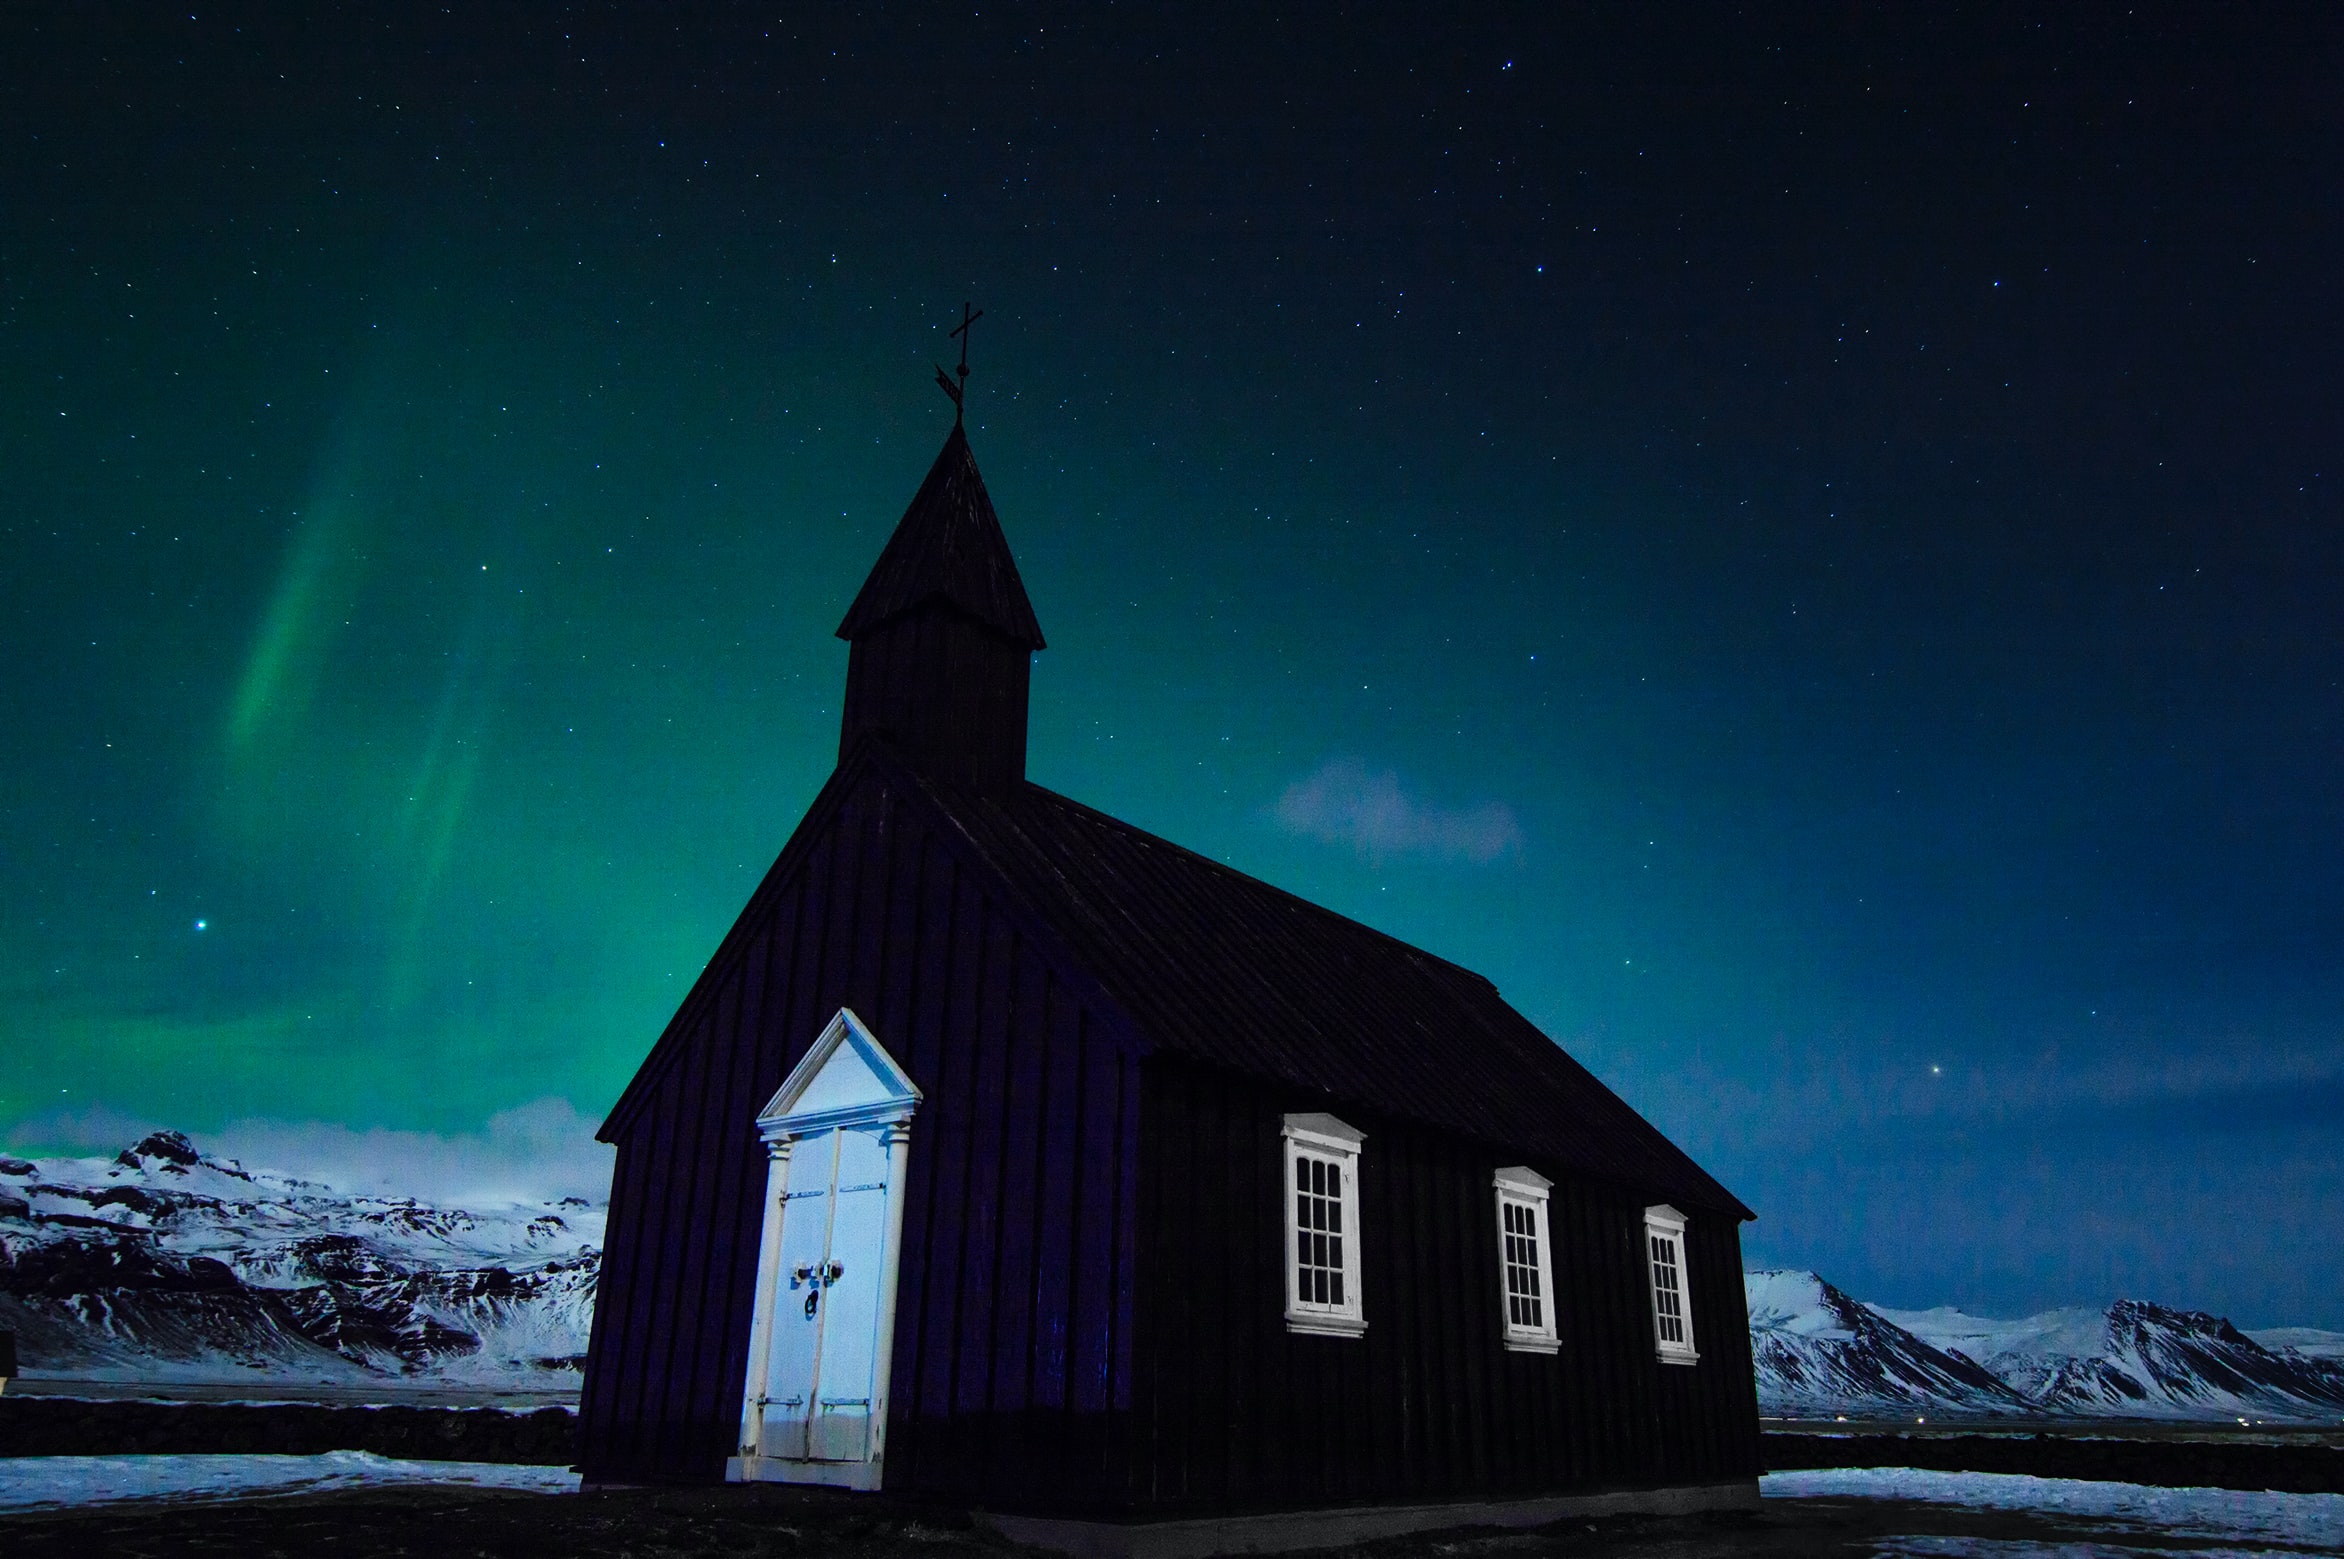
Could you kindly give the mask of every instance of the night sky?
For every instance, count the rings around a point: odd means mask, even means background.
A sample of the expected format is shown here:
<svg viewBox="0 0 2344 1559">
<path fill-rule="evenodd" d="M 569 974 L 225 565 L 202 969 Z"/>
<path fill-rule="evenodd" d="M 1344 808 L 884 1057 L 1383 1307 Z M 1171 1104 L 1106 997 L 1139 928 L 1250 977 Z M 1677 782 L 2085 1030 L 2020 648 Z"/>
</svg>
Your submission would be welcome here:
<svg viewBox="0 0 2344 1559">
<path fill-rule="evenodd" d="M 2320 8 L 1604 7 L 1208 14 L 1196 7 L 764 9 L 57 6 L 0 14 L 0 1135 L 16 1150 L 117 1146 L 126 1127 L 400 1130 L 469 1139 L 517 1108 L 591 1132 L 831 768 L 846 651 L 831 633 L 951 423 L 932 378 L 965 298 L 977 303 L 970 435 L 1048 639 L 1034 681 L 1032 778 L 1473 967 L 1754 1206 L 1750 1261 L 1811 1266 L 1866 1299 L 2004 1313 L 2136 1294 L 2270 1324 L 2344 1325 L 2344 447 L 2339 22 Z"/>
</svg>

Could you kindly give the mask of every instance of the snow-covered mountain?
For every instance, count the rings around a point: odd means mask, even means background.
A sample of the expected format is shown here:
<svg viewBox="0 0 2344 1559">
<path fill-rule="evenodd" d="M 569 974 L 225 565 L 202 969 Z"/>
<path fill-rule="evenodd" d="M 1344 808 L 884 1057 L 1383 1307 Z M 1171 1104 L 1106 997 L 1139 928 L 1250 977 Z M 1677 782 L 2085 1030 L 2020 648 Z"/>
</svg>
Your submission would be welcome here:
<svg viewBox="0 0 2344 1559">
<path fill-rule="evenodd" d="M 2018 1391 L 1960 1352 L 1943 1351 L 1853 1299 L 1812 1272 L 1756 1271 L 1745 1274 L 1745 1290 L 1762 1406 L 1768 1412 L 1802 1416 L 1940 1411 L 2025 1413 L 2031 1406 Z"/>
<path fill-rule="evenodd" d="M 303 1381 L 353 1385 L 390 1380 L 503 1389 L 575 1389 L 591 1315 L 604 1209 L 582 1200 L 480 1209 L 432 1206 L 412 1199 L 343 1195 L 321 1184 L 202 1154 L 185 1135 L 157 1131 L 111 1159 L 0 1159 L 0 1328 L 16 1331 L 24 1370 L 53 1378 L 171 1382 Z"/>
<path fill-rule="evenodd" d="M 2015 1321 L 1986 1320 L 1946 1308 L 1919 1312 L 1877 1311 L 1881 1316 L 1941 1348 L 1961 1350 L 2019 1389 L 2040 1411 L 2200 1419 L 2275 1416 L 2332 1418 L 2344 1413 L 2344 1367 L 2303 1354 L 2273 1351 L 2242 1333 L 2223 1317 L 2132 1300 L 2120 1300 L 2101 1311 L 2066 1308 Z"/>
<path fill-rule="evenodd" d="M 465 1209 L 401 1197 L 344 1194 L 324 1184 L 202 1153 L 185 1135 L 158 1131 L 111 1159 L 0 1159 L 0 1328 L 16 1331 L 24 1369 L 51 1378 L 177 1383 L 426 1385 L 498 1390 L 574 1390 L 591 1320 L 605 1208 L 582 1199 Z M 1744 1282 L 1763 1411 L 1796 1417 L 2059 1414 L 2202 1419 L 2344 1417 L 2344 1334 L 2297 1328 L 2243 1334 L 2218 1317 L 2134 1301 L 1997 1322 L 1947 1308 L 1907 1313 L 1861 1303 L 1809 1271 L 1750 1271 Z"/>
<path fill-rule="evenodd" d="M 2063 1309 L 2008 1322 L 1975 1317 L 1951 1308 L 1903 1312 L 1858 1303 L 1811 1272 L 1753 1271 L 1744 1275 L 1762 1407 L 1767 1413 L 1803 1417 L 1924 1415 L 1930 1410 L 1967 1416 L 2017 1413 L 2210 1420 L 2240 1418 L 2334 1419 L 2344 1415 L 2344 1360 L 2315 1351 L 2337 1335 L 2295 1328 L 2251 1338 L 2220 1317 L 2124 1299 L 2103 1310 Z"/>
</svg>

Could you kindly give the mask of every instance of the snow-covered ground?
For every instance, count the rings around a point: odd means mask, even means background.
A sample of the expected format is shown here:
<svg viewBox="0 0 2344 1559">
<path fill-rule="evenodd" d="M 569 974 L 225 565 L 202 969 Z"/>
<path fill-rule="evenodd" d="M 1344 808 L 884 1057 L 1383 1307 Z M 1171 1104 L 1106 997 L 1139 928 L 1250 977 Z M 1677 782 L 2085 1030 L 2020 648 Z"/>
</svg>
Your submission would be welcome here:
<svg viewBox="0 0 2344 1559">
<path fill-rule="evenodd" d="M 1894 1500 L 1942 1508 L 1950 1514 L 1997 1513 L 2032 1518 L 2045 1529 L 2042 1536 L 1918 1533 L 1877 1538 L 1876 1556 L 1937 1555 L 1982 1559 L 2115 1559 L 2119 1556 L 2188 1553 L 2211 1559 L 2344 1553 L 2344 1496 L 2149 1487 L 2131 1484 L 1887 1468 L 1798 1471 L 1768 1475 L 1760 1481 L 1763 1496 L 1773 1502 L 1825 1499 Z M 575 1493 L 580 1478 L 567 1468 L 462 1462 L 405 1461 L 348 1451 L 309 1456 L 179 1455 L 0 1459 L 0 1514 L 129 1501 L 189 1502 L 271 1497 L 401 1485 L 491 1489 L 544 1494 Z"/>
<path fill-rule="evenodd" d="M 1770 1500 L 1841 1498 L 1901 1500 L 1990 1511 L 2012 1511 L 2057 1518 L 2060 1524 L 2089 1530 L 2086 1542 L 2049 1544 L 1959 1537 L 1898 1540 L 1929 1545 L 1886 1548 L 1883 1553 L 2011 1555 L 2028 1554 L 2109 1555 L 2175 1551 L 2168 1540 L 2202 1557 L 2208 1544 L 2252 1544 L 2254 1554 L 2336 1554 L 2344 1551 L 2344 1495 L 2153 1487 L 2133 1484 L 1894 1468 L 1808 1470 L 1770 1474 L 1761 1479 L 1761 1495 Z M 2158 1539 L 2157 1546 L 2146 1550 L 2125 1542 L 2126 1538 Z M 2241 1549 L 2226 1547 L 2211 1552 L 2237 1554 Z"/>
<path fill-rule="evenodd" d="M 576 1492 L 580 1477 L 568 1468 L 470 1462 L 397 1460 L 363 1452 L 339 1451 L 316 1455 L 175 1455 L 0 1458 L 0 1512 L 50 1509 L 127 1500 L 196 1500 L 300 1494 L 392 1485 L 426 1485 L 487 1488 L 552 1494 Z"/>
</svg>

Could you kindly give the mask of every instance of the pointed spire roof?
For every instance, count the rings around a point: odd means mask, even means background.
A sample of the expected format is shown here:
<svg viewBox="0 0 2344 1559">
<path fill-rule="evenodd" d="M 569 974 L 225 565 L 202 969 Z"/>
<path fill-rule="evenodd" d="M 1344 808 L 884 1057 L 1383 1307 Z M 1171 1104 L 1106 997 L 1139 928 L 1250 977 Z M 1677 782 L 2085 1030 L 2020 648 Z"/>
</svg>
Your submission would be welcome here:
<svg viewBox="0 0 2344 1559">
<path fill-rule="evenodd" d="M 962 428 L 956 424 L 836 633 L 851 641 L 920 606 L 937 601 L 949 602 L 1022 648 L 1039 651 L 1046 645 Z"/>
</svg>

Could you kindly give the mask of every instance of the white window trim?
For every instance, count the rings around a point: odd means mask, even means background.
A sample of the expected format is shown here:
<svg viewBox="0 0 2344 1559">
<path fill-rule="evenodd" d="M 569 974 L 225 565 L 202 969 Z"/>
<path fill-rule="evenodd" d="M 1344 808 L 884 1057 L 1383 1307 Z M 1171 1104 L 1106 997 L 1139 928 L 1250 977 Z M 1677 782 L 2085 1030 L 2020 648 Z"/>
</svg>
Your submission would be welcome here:
<svg viewBox="0 0 2344 1559">
<path fill-rule="evenodd" d="M 1687 1216 L 1667 1204 L 1657 1204 L 1644 1209 L 1644 1238 L 1640 1251 L 1651 1310 L 1657 1356 L 1662 1363 L 1688 1365 L 1698 1363 L 1690 1293 L 1690 1277 L 1685 1236 Z M 1665 1341 L 1661 1322 L 1658 1280 L 1653 1271 L 1652 1241 L 1665 1239 L 1672 1247 L 1682 1322 L 1685 1335 L 1682 1342 Z"/>
<path fill-rule="evenodd" d="M 1524 1165 L 1497 1169 L 1493 1176 L 1494 1208 L 1499 1244 L 1498 1295 L 1504 1348 L 1513 1351 L 1553 1355 L 1560 1351 L 1551 1257 L 1553 1242 L 1549 1213 L 1551 1181 Z M 1513 1321 L 1506 1246 L 1505 1212 L 1509 1204 L 1528 1210 L 1532 1216 L 1542 1325 L 1534 1327 L 1519 1326 Z"/>
<path fill-rule="evenodd" d="M 1361 1273 L 1358 1160 L 1366 1135 L 1331 1115 L 1313 1113 L 1284 1115 L 1281 1186 L 1286 1328 L 1293 1333 L 1347 1337 L 1359 1337 L 1366 1331 Z M 1345 1303 L 1339 1306 L 1307 1303 L 1300 1297 L 1297 1240 L 1296 1162 L 1304 1153 L 1336 1161 L 1342 1169 L 1343 1268 Z"/>
</svg>

